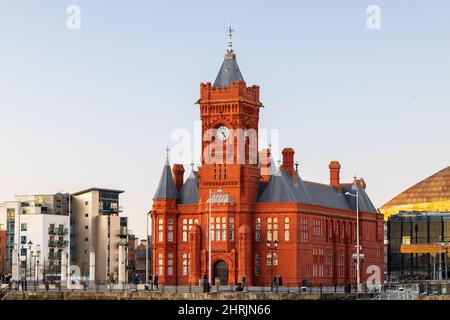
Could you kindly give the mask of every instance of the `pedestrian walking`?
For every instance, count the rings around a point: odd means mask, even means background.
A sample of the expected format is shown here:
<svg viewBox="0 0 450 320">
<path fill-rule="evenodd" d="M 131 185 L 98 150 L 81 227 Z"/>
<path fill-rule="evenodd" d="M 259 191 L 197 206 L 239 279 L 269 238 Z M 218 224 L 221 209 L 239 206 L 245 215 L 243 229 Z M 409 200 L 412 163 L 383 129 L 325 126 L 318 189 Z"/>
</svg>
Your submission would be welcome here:
<svg viewBox="0 0 450 320">
<path fill-rule="evenodd" d="M 277 278 L 275 275 L 273 278 L 272 284 L 272 288 L 273 288 L 277 286 Z"/>
<path fill-rule="evenodd" d="M 278 281 L 278 286 L 281 287 L 283 286 L 282 276 L 280 275 L 279 274 Z"/>
<path fill-rule="evenodd" d="M 157 290 L 158 288 L 159 290 L 158 278 L 158 274 L 155 274 L 154 279 L 154 284 Z"/>
<path fill-rule="evenodd" d="M 245 288 L 246 282 L 246 277 L 244 273 L 242 276 L 242 290 L 246 289 Z"/>
</svg>

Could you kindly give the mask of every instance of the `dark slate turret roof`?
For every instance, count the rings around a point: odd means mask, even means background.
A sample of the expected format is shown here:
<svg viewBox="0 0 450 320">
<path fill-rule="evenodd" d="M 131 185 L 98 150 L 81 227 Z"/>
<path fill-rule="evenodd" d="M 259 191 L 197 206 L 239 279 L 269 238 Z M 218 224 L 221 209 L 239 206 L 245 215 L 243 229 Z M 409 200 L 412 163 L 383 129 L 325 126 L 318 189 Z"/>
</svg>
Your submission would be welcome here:
<svg viewBox="0 0 450 320">
<path fill-rule="evenodd" d="M 278 170 L 278 172 L 271 177 L 270 181 L 265 189 L 257 201 L 258 203 L 277 202 L 298 202 L 298 196 L 296 192 L 296 188 L 288 174 L 286 172 Z"/>
<path fill-rule="evenodd" d="M 228 87 L 232 81 L 244 80 L 236 60 L 236 56 L 234 52 L 227 51 L 222 65 L 213 85 L 214 88 L 223 87 Z"/>
<path fill-rule="evenodd" d="M 167 160 L 166 162 L 163 169 L 163 170 L 159 183 L 157 190 L 153 198 L 154 200 L 159 199 L 177 199 L 178 195 L 178 192 L 175 185 L 170 167 L 170 166 Z"/>
<path fill-rule="evenodd" d="M 194 171 L 192 171 L 190 175 L 181 188 L 179 194 L 179 203 L 182 204 L 197 204 L 198 202 L 198 173 Z"/>
</svg>

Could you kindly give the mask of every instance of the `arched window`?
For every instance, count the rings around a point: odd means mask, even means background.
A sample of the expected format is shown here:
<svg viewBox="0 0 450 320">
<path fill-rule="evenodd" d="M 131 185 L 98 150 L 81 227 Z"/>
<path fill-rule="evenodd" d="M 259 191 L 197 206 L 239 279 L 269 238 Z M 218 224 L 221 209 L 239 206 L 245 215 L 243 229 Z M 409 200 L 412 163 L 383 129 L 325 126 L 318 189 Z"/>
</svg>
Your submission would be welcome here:
<svg viewBox="0 0 450 320">
<path fill-rule="evenodd" d="M 272 222 L 272 218 L 268 218 L 267 221 L 267 241 L 272 241 L 272 230 L 273 226 Z"/>
<path fill-rule="evenodd" d="M 168 242 L 173 242 L 173 220 L 174 219 L 170 218 L 166 221 L 168 222 L 167 224 L 168 232 L 167 237 L 168 235 Z"/>
<path fill-rule="evenodd" d="M 226 221 L 227 223 L 226 217 L 222 217 L 222 221 L 221 230 L 222 235 L 221 239 L 222 241 L 226 241 Z"/>
<path fill-rule="evenodd" d="M 261 219 L 259 218 L 257 218 L 255 224 L 255 239 L 256 241 L 260 241 L 261 237 Z"/>
<path fill-rule="evenodd" d="M 163 220 L 161 217 L 158 221 L 158 240 L 159 242 L 163 242 Z"/>
<path fill-rule="evenodd" d="M 215 239 L 216 237 L 216 241 L 220 241 L 221 239 L 221 224 L 220 226 L 221 219 L 218 217 L 216 217 L 215 221 L 216 223 L 215 228 L 216 232 Z"/>
<path fill-rule="evenodd" d="M 289 232 L 290 226 L 290 222 L 289 217 L 285 217 L 284 222 L 284 239 L 285 241 L 289 241 L 290 236 Z"/>
<path fill-rule="evenodd" d="M 183 242 L 187 242 L 188 240 L 188 221 L 187 219 L 183 219 L 182 224 L 183 224 L 182 229 L 183 230 L 182 233 L 182 240 Z"/>
</svg>

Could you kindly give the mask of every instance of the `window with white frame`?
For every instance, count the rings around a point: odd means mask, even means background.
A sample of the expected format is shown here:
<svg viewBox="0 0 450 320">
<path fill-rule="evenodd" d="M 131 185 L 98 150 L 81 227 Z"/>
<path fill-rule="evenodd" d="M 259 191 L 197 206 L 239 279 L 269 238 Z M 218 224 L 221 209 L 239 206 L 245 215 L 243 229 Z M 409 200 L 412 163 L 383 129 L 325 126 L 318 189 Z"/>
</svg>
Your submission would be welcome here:
<svg viewBox="0 0 450 320">
<path fill-rule="evenodd" d="M 289 217 L 285 217 L 284 222 L 284 239 L 287 243 L 289 241 L 290 237 L 289 228 L 290 230 L 290 222 Z"/>
<path fill-rule="evenodd" d="M 339 277 L 343 277 L 344 276 L 345 258 L 345 254 L 343 250 L 341 250 L 339 251 L 338 264 L 338 269 Z"/>
<path fill-rule="evenodd" d="M 164 235 L 163 228 L 163 220 L 161 217 L 158 221 L 158 240 L 159 242 L 163 242 Z"/>
<path fill-rule="evenodd" d="M 304 218 L 301 218 L 300 231 L 300 238 L 301 242 L 308 242 L 308 220 L 306 217 L 302 217 Z"/>
<path fill-rule="evenodd" d="M 272 222 L 272 218 L 269 217 L 267 220 L 267 241 L 272 241 L 272 230 L 273 226 Z"/>
<path fill-rule="evenodd" d="M 198 224 L 198 219 L 188 219 L 184 218 L 182 222 L 182 241 L 184 242 L 188 242 L 188 233 L 191 228 L 192 228 L 193 224 Z"/>
<path fill-rule="evenodd" d="M 221 229 L 221 236 L 222 234 L 221 239 L 222 241 L 226 241 L 227 237 L 226 229 L 227 223 L 226 217 L 222 217 L 221 222 L 222 220 Z"/>
<path fill-rule="evenodd" d="M 173 220 L 174 219 L 170 218 L 167 221 L 168 234 L 167 232 L 168 239 L 168 242 L 173 242 L 173 228 L 174 228 L 173 224 Z"/>
<path fill-rule="evenodd" d="M 182 274 L 183 276 L 187 276 L 189 274 L 190 264 L 190 254 L 186 253 L 182 253 Z"/>
<path fill-rule="evenodd" d="M 182 224 L 182 240 L 183 242 L 187 242 L 188 240 L 188 221 L 187 219 L 183 219 Z"/>
<path fill-rule="evenodd" d="M 260 241 L 261 239 L 261 219 L 259 218 L 257 218 L 255 222 L 255 239 L 256 241 Z"/>
<path fill-rule="evenodd" d="M 323 220 L 319 219 L 314 219 L 314 226 L 313 231 L 314 235 L 319 237 L 322 236 L 323 236 Z"/>
<path fill-rule="evenodd" d="M 173 274 L 173 253 L 168 253 L 167 260 L 167 274 L 168 276 L 172 276 Z"/>
<path fill-rule="evenodd" d="M 158 253 L 158 274 L 160 277 L 163 273 L 163 253 Z"/>
<path fill-rule="evenodd" d="M 215 225 L 215 232 L 216 230 L 215 239 L 216 241 L 220 241 L 221 237 L 221 219 L 218 217 L 216 217 L 215 222 L 216 222 Z"/>
<path fill-rule="evenodd" d="M 278 218 L 274 218 L 273 221 L 273 239 L 274 241 L 278 241 Z"/>
</svg>

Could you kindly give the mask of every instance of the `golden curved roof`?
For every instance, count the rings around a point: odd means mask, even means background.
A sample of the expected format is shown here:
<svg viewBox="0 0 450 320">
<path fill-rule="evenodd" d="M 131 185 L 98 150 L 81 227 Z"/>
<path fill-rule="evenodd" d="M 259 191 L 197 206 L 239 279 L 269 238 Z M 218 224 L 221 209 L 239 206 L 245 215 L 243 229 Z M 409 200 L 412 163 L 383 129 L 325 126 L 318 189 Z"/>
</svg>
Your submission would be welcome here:
<svg viewBox="0 0 450 320">
<path fill-rule="evenodd" d="M 400 211 L 450 211 L 450 166 L 449 166 L 414 185 L 398 195 L 389 201 L 380 208 L 380 211 L 387 216 L 398 213 Z"/>
</svg>

